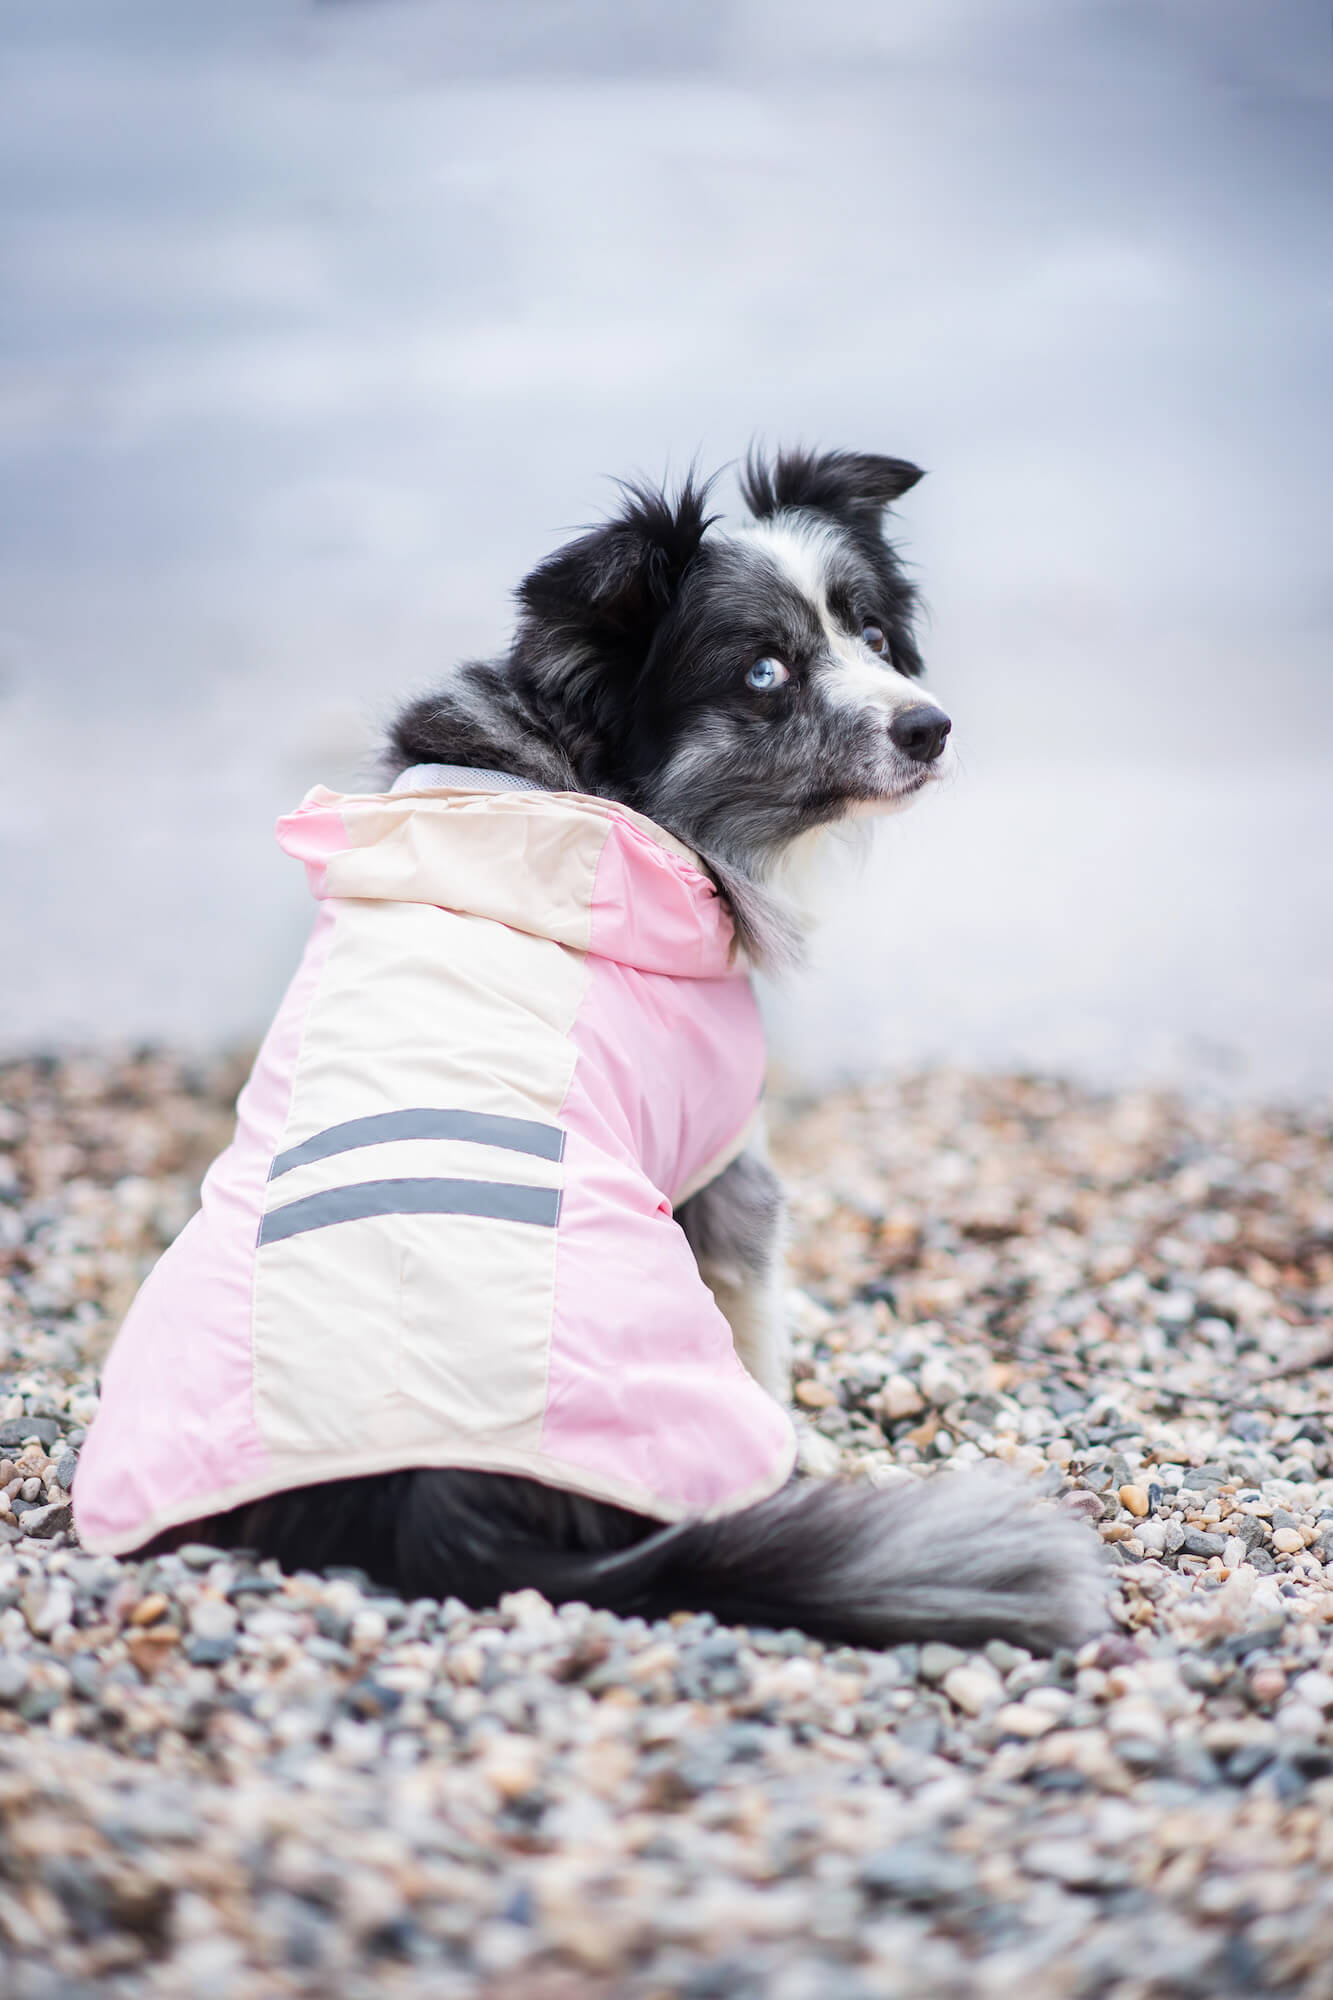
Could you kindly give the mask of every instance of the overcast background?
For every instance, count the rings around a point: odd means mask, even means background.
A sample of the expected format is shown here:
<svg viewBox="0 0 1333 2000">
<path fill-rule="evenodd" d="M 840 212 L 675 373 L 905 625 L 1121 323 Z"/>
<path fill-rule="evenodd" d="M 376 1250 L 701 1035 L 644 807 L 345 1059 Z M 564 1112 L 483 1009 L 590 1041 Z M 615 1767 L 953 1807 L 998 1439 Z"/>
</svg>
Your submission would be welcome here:
<svg viewBox="0 0 1333 2000">
<path fill-rule="evenodd" d="M 1333 1084 L 1333 732 L 1329 453 L 1333 392 L 1333 33 L 1325 0 L 431 0 L 46 1 L 4 10 L 0 53 L 0 1044 L 159 1036 L 202 1042 L 259 1032 L 298 954 L 309 916 L 303 873 L 272 845 L 271 820 L 312 782 L 353 783 L 392 702 L 455 656 L 501 645 L 518 574 L 609 502 L 604 475 L 730 460 L 752 436 L 889 450 L 931 468 L 899 519 L 927 598 L 930 687 L 955 715 L 959 782 L 879 833 L 871 860 L 838 879 L 812 971 L 770 1006 L 777 1054 L 799 1079 L 940 1058 L 1286 1093 Z"/>
</svg>

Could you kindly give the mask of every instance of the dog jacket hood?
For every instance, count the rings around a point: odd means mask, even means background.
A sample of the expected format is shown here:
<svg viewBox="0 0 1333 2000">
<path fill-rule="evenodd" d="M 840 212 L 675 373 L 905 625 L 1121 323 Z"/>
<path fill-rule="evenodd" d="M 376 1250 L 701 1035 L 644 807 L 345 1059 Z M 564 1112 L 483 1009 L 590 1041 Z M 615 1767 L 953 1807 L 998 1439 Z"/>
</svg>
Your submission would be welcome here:
<svg viewBox="0 0 1333 2000">
<path fill-rule="evenodd" d="M 254 1499 L 323 1480 L 428 1466 L 518 1473 L 667 1520 L 745 1507 L 785 1483 L 795 1455 L 790 1420 L 745 1371 L 671 1209 L 741 1152 L 757 1110 L 763 1071 L 763 1040 L 748 977 L 734 962 L 731 924 L 714 889 L 683 846 L 628 808 L 580 795 L 458 788 L 349 797 L 317 787 L 277 828 L 281 847 L 304 862 L 320 909 L 305 954 L 238 1101 L 236 1136 L 205 1177 L 200 1209 L 142 1286 L 105 1365 L 100 1409 L 82 1453 L 73 1503 L 82 1540 L 94 1550 L 125 1553 L 161 1532 Z"/>
</svg>

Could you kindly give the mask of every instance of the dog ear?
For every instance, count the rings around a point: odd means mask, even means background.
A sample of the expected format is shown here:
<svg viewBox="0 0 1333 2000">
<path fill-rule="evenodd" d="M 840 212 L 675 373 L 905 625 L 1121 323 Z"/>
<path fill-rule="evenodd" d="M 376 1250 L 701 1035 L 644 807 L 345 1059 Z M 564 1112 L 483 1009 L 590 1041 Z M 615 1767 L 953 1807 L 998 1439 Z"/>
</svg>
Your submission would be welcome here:
<svg viewBox="0 0 1333 2000">
<path fill-rule="evenodd" d="M 817 454 L 798 449 L 779 453 L 771 465 L 752 448 L 741 481 L 743 497 L 754 518 L 763 519 L 787 509 L 802 509 L 877 528 L 881 511 L 908 491 L 924 476 L 921 469 L 907 461 L 879 455 L 839 451 Z"/>
<path fill-rule="evenodd" d="M 622 487 L 626 502 L 619 515 L 552 554 L 524 579 L 517 592 L 524 611 L 544 628 L 561 636 L 618 645 L 642 639 L 645 648 L 654 628 L 673 599 L 712 519 L 705 511 L 709 482 L 697 483 L 691 473 L 673 500 L 665 491 L 628 481 Z"/>
</svg>

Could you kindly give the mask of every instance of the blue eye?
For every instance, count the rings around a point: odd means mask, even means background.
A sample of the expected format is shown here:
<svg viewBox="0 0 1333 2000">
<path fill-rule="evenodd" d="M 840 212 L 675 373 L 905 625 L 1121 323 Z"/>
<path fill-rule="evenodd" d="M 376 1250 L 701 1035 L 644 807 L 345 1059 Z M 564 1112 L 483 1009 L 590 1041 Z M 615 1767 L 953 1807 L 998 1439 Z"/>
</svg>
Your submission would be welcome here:
<svg viewBox="0 0 1333 2000">
<path fill-rule="evenodd" d="M 758 692 L 771 692 L 790 680 L 790 671 L 781 661 L 767 656 L 755 663 L 748 671 L 745 677 L 747 687 Z"/>
</svg>

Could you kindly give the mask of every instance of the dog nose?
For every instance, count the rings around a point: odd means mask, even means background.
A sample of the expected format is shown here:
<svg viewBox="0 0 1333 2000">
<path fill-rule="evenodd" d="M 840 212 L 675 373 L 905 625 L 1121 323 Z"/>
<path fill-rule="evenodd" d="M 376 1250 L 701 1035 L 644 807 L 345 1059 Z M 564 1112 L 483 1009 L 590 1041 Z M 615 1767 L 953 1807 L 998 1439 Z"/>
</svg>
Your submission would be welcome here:
<svg viewBox="0 0 1333 2000">
<path fill-rule="evenodd" d="M 892 741 L 908 758 L 919 763 L 931 763 L 939 757 L 952 726 L 950 717 L 934 705 L 919 705 L 901 712 L 890 725 L 889 734 Z"/>
</svg>

